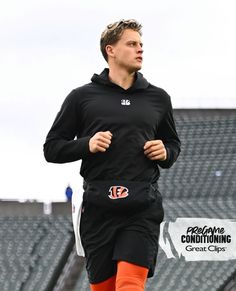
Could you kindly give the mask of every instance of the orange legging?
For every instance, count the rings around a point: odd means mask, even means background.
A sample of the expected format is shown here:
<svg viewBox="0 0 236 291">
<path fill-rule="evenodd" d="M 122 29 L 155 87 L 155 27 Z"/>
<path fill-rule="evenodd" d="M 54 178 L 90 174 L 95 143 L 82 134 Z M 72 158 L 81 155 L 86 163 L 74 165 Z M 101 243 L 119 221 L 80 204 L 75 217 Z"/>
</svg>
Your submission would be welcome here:
<svg viewBox="0 0 236 291">
<path fill-rule="evenodd" d="M 117 274 L 102 282 L 97 284 L 90 284 L 91 291 L 144 291 L 146 281 L 148 272 L 148 268 L 147 268 L 130 263 L 123 261 L 119 261 L 117 264 Z"/>
</svg>

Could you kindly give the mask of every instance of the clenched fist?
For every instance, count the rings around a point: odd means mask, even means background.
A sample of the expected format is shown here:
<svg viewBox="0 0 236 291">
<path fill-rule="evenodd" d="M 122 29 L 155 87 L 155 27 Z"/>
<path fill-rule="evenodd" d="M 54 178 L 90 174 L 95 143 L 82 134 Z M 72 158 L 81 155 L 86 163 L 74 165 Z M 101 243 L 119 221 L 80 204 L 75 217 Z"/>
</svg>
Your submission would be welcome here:
<svg viewBox="0 0 236 291">
<path fill-rule="evenodd" d="M 167 152 L 163 143 L 162 140 L 150 140 L 152 141 L 147 141 L 144 146 L 144 154 L 151 160 L 158 160 L 162 161 L 166 160 L 167 156 Z"/>
<path fill-rule="evenodd" d="M 90 137 L 89 144 L 89 149 L 91 153 L 104 152 L 108 149 L 111 143 L 112 135 L 113 134 L 109 131 L 105 131 L 107 132 L 97 132 L 91 139 Z"/>
</svg>

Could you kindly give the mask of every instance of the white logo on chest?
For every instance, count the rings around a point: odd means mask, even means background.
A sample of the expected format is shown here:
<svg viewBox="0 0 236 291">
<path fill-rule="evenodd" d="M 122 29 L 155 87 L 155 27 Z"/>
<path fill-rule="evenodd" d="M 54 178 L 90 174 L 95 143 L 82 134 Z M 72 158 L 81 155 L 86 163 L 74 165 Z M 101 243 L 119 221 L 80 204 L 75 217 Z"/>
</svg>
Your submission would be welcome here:
<svg viewBox="0 0 236 291">
<path fill-rule="evenodd" d="M 129 99 L 122 99 L 121 101 L 121 105 L 126 105 L 124 106 L 131 105 L 131 103 Z"/>
</svg>

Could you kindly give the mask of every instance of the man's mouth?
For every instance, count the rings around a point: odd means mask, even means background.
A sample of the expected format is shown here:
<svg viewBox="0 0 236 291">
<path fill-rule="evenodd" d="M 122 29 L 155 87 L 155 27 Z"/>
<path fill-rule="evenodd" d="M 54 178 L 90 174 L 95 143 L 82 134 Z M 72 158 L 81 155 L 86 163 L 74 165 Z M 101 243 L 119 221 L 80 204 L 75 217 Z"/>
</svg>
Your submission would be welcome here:
<svg viewBox="0 0 236 291">
<path fill-rule="evenodd" d="M 141 57 L 137 57 L 136 59 L 141 62 L 142 62 L 143 58 Z"/>
</svg>

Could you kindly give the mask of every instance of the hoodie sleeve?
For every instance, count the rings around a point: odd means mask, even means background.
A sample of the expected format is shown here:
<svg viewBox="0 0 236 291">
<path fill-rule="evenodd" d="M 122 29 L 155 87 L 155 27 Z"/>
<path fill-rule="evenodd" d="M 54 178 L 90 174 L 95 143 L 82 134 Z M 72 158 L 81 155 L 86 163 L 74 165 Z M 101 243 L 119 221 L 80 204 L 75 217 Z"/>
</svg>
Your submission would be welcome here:
<svg viewBox="0 0 236 291">
<path fill-rule="evenodd" d="M 167 96 L 169 100 L 169 108 L 166 113 L 158 129 L 157 134 L 157 139 L 161 139 L 164 144 L 167 152 L 167 159 L 164 161 L 158 161 L 158 165 L 162 168 L 170 168 L 174 163 L 177 159 L 181 150 L 180 145 L 181 147 L 181 143 L 177 133 L 173 116 L 173 111 L 171 101 L 169 96 L 167 93 Z"/>
<path fill-rule="evenodd" d="M 89 142 L 90 136 L 81 137 L 77 136 L 78 134 L 80 123 L 80 119 L 78 109 L 78 94 L 76 90 L 73 90 L 67 97 L 63 103 L 47 136 L 44 145 L 44 154 L 45 158 L 48 162 L 57 163 L 61 163 L 72 162 L 78 160 L 87 156 L 90 154 L 89 147 Z"/>
</svg>

